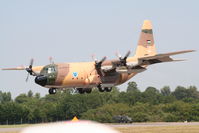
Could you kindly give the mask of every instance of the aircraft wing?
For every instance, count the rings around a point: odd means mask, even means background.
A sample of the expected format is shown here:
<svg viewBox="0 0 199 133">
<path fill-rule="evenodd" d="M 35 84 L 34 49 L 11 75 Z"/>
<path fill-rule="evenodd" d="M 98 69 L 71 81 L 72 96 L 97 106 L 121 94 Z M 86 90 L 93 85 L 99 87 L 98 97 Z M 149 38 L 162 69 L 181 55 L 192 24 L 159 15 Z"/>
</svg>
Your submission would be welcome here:
<svg viewBox="0 0 199 133">
<path fill-rule="evenodd" d="M 154 55 L 155 56 L 150 56 L 138 58 L 139 65 L 148 65 L 158 63 L 165 62 L 180 61 L 185 61 L 183 60 L 175 60 L 170 57 L 170 56 L 180 54 L 191 52 L 193 52 L 196 50 L 186 50 L 184 51 L 180 51 L 167 53 Z"/>
<path fill-rule="evenodd" d="M 9 68 L 3 68 L 0 70 L 27 70 L 25 69 L 29 67 L 19 66 L 21 67 Z M 36 73 L 39 73 L 43 67 L 44 66 L 35 66 L 33 68 L 32 66 L 32 70 Z"/>
<path fill-rule="evenodd" d="M 25 70 L 25 67 L 17 67 L 15 68 L 2 68 L 2 70 Z"/>
</svg>

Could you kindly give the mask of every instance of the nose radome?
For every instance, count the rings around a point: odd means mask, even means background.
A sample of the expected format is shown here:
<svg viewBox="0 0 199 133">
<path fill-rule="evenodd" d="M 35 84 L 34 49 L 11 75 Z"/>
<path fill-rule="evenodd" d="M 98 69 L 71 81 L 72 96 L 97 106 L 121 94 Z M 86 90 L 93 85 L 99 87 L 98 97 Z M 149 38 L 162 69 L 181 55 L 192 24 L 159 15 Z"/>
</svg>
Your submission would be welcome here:
<svg viewBox="0 0 199 133">
<path fill-rule="evenodd" d="M 45 86 L 47 83 L 47 77 L 43 75 L 38 75 L 40 76 L 36 76 L 35 81 L 35 83 L 40 84 L 38 85 Z"/>
</svg>

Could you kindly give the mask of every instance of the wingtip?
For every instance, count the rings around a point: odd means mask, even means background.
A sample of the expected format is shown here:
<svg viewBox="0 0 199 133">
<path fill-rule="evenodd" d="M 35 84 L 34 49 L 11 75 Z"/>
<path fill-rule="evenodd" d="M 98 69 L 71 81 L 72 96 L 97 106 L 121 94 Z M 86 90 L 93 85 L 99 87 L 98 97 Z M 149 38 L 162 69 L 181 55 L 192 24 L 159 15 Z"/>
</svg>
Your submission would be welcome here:
<svg viewBox="0 0 199 133">
<path fill-rule="evenodd" d="M 196 50 L 185 50 L 185 53 L 192 52 L 196 52 Z"/>
<path fill-rule="evenodd" d="M 152 29 L 152 24 L 150 20 L 144 20 L 144 22 L 142 28 L 143 29 Z"/>
<path fill-rule="evenodd" d="M 189 50 L 192 52 L 197 52 L 197 50 Z"/>
</svg>

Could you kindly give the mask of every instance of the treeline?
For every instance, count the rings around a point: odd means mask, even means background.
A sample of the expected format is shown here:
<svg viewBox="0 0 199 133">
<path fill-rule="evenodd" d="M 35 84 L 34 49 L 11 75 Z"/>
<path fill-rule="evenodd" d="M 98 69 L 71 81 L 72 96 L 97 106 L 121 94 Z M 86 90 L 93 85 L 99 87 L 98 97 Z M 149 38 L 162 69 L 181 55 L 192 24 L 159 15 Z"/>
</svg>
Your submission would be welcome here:
<svg viewBox="0 0 199 133">
<path fill-rule="evenodd" d="M 143 92 L 139 90 L 135 82 L 129 82 L 128 87 L 126 92 L 120 92 L 115 86 L 111 92 L 105 92 L 101 93 L 96 89 L 93 90 L 91 94 L 80 94 L 72 92 L 71 90 L 61 91 L 54 95 L 47 95 L 41 98 L 39 93 L 34 94 L 30 91 L 26 94 L 21 94 L 14 99 L 11 98 L 11 92 L 0 92 L 0 124 L 9 124 L 32 123 L 36 123 L 69 120 L 76 116 L 81 119 L 92 120 L 102 122 L 117 122 L 112 118 L 119 115 L 131 117 L 133 122 L 145 122 L 150 121 L 157 122 L 164 121 L 168 122 L 185 121 L 199 121 L 199 93 L 194 85 L 187 88 L 181 86 L 177 86 L 173 92 L 168 85 L 164 87 L 159 90 L 153 87 L 147 87 Z"/>
</svg>

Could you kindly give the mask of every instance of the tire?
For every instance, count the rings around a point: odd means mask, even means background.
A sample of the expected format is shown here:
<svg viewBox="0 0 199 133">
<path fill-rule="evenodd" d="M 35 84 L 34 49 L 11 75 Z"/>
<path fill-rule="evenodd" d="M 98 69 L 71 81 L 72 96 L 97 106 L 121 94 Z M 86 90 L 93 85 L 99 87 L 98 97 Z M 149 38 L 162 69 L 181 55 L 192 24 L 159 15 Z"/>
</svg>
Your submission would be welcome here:
<svg viewBox="0 0 199 133">
<path fill-rule="evenodd" d="M 85 92 L 87 93 L 91 93 L 92 91 L 92 89 L 90 88 L 85 88 Z"/>
<path fill-rule="evenodd" d="M 107 92 L 111 92 L 112 91 L 112 87 L 105 87 L 105 91 Z"/>
<path fill-rule="evenodd" d="M 80 94 L 84 94 L 85 92 L 86 91 L 82 88 L 77 88 L 77 89 Z"/>
<path fill-rule="evenodd" d="M 50 88 L 49 90 L 49 94 L 56 94 L 57 90 L 56 92 L 56 88 Z"/>
<path fill-rule="evenodd" d="M 98 87 L 98 89 L 100 92 L 104 92 L 106 90 L 104 88 L 100 87 Z"/>
</svg>

